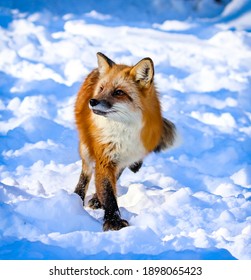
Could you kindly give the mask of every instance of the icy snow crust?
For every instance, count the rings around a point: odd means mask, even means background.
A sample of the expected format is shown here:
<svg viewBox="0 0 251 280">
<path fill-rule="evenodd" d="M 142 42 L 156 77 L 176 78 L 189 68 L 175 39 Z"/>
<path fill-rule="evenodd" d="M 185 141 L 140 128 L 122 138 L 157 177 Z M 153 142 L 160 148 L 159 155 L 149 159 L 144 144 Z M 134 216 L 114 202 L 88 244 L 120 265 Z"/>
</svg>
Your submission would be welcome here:
<svg viewBox="0 0 251 280">
<path fill-rule="evenodd" d="M 148 18 L 145 14 L 143 27 L 140 21 L 132 27 L 128 21 L 119 20 L 110 9 L 90 9 L 82 15 L 66 14 L 62 17 L 46 12 L 27 12 L 5 8 L 1 10 L 0 45 L 0 202 L 0 259 L 234 259 L 251 259 L 251 165 L 250 161 L 251 141 L 251 100 L 250 96 L 251 74 L 251 53 L 250 16 L 248 21 L 246 16 L 251 10 L 249 1 L 231 1 L 218 18 L 181 20 L 178 16 L 173 20 L 175 13 L 164 21 L 146 24 Z M 147 56 L 151 57 L 155 63 L 156 71 L 155 79 L 161 98 L 163 114 L 177 125 L 181 144 L 165 153 L 153 154 L 147 157 L 141 170 L 136 175 L 126 169 L 118 183 L 118 202 L 122 216 L 128 220 L 131 226 L 116 232 L 102 232 L 103 211 L 83 207 L 80 198 L 73 192 L 82 166 L 78 154 L 78 143 L 73 113 L 76 94 L 86 74 L 96 66 L 96 54 L 99 50 L 118 62 L 132 64 Z M 86 200 L 94 193 L 94 183 L 92 179 Z M 200 1 L 205 5 L 210 2 L 212 1 Z M 185 16 L 176 11 L 176 15 Z M 169 1 L 169 6 L 176 1 Z"/>
</svg>

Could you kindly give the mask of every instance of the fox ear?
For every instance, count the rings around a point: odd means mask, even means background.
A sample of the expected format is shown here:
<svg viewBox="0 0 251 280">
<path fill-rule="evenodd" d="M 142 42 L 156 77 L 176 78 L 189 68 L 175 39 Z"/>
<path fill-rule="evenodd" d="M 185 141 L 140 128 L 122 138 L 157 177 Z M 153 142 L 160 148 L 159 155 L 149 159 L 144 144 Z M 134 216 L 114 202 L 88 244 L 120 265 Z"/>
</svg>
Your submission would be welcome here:
<svg viewBox="0 0 251 280">
<path fill-rule="evenodd" d="M 135 76 L 135 80 L 141 84 L 141 85 L 146 87 L 150 85 L 153 80 L 154 72 L 154 65 L 152 60 L 150 59 L 152 58 L 144 58 L 135 65 L 132 69 L 130 73 Z"/>
<path fill-rule="evenodd" d="M 114 66 L 115 64 L 113 61 L 103 54 L 99 52 L 97 53 L 98 65 L 98 69 L 100 74 L 102 75 L 106 73 L 110 68 L 112 68 L 113 64 Z"/>
</svg>

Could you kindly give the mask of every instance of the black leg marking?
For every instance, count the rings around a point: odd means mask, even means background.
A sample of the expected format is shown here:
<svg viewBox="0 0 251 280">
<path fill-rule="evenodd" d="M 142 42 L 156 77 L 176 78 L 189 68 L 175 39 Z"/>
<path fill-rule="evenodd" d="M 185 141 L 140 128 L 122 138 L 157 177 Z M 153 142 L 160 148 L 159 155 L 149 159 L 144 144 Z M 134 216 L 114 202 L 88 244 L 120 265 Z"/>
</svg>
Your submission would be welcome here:
<svg viewBox="0 0 251 280">
<path fill-rule="evenodd" d="M 103 182 L 103 206 L 105 211 L 103 229 L 104 231 L 113 230 L 120 230 L 120 229 L 129 225 L 127 221 L 122 219 L 121 220 L 120 214 L 117 203 L 116 198 L 114 194 L 112 186 L 109 180 L 105 179 Z"/>
<path fill-rule="evenodd" d="M 90 180 L 90 177 L 88 175 L 84 174 L 84 173 L 82 170 L 81 172 L 78 184 L 77 185 L 74 192 L 78 194 L 81 198 L 83 201 L 84 203 L 85 196 L 87 189 L 88 184 Z"/>
<path fill-rule="evenodd" d="M 91 199 L 89 200 L 88 205 L 90 208 L 94 209 L 98 209 L 102 208 L 101 202 L 99 200 L 96 193 L 95 193 Z"/>
<path fill-rule="evenodd" d="M 133 172 L 135 173 L 138 172 L 141 167 L 142 167 L 143 161 L 138 161 L 140 162 L 136 162 L 129 166 L 129 169 Z"/>
</svg>

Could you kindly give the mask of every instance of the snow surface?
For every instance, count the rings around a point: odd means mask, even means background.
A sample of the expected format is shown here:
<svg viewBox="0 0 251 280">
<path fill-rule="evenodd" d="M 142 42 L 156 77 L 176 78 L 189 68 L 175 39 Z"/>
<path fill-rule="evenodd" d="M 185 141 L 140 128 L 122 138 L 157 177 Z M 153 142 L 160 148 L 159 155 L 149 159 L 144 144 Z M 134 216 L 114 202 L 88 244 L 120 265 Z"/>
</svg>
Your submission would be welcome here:
<svg viewBox="0 0 251 280">
<path fill-rule="evenodd" d="M 73 1 L 63 1 L 59 8 L 58 1 L 41 1 L 27 5 L 24 0 L 14 4 L 10 1 L 1 1 L 0 16 L 0 177 L 0 259 L 234 259 L 251 259 L 251 100 L 250 96 L 251 76 L 251 41 L 250 0 L 221 1 L 227 6 L 210 0 L 192 1 L 133 1 L 107 1 L 107 6 L 101 1 L 83 1 L 80 12 Z M 147 157 L 141 170 L 136 175 L 126 170 L 118 182 L 118 202 L 122 216 L 128 220 L 131 226 L 116 232 L 102 232 L 103 211 L 83 208 L 80 198 L 73 193 L 81 168 L 78 152 L 78 142 L 73 113 L 76 94 L 86 74 L 96 66 L 96 54 L 99 50 L 118 62 L 132 64 L 144 57 L 150 56 L 155 63 L 155 79 L 160 93 L 163 114 L 177 125 L 181 141 L 180 145 L 162 154 L 152 154 Z M 93 179 L 86 200 L 94 193 Z"/>
</svg>

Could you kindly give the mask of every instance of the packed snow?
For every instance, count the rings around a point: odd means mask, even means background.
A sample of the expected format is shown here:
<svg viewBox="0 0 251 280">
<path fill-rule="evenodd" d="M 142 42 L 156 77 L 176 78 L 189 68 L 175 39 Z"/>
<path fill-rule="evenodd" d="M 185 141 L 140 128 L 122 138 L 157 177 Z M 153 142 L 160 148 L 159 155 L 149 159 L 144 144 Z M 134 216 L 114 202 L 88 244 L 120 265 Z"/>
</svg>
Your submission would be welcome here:
<svg viewBox="0 0 251 280">
<path fill-rule="evenodd" d="M 249 0 L 217 1 L 210 0 L 192 1 L 133 1 L 106 1 L 83 1 L 80 12 L 73 1 L 63 1 L 59 13 L 55 12 L 58 6 L 41 1 L 36 5 L 26 6 L 22 0 L 13 7 L 0 0 L 0 259 L 251 259 L 251 100 L 250 96 L 251 80 L 251 5 Z M 130 226 L 119 231 L 102 232 L 103 210 L 94 210 L 82 205 L 81 199 L 73 193 L 81 170 L 81 162 L 78 153 L 78 139 L 73 113 L 76 94 L 87 74 L 97 66 L 96 52 L 103 52 L 114 61 L 133 65 L 145 57 L 151 57 L 155 64 L 155 80 L 160 96 L 164 116 L 176 124 L 179 136 L 177 146 L 163 153 L 149 155 L 138 173 L 134 174 L 129 170 L 125 170 L 118 183 L 118 203 L 122 217 L 129 221 Z M 93 178 L 86 197 L 86 203 L 95 191 Z"/>
</svg>

